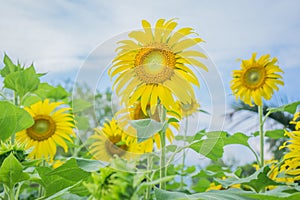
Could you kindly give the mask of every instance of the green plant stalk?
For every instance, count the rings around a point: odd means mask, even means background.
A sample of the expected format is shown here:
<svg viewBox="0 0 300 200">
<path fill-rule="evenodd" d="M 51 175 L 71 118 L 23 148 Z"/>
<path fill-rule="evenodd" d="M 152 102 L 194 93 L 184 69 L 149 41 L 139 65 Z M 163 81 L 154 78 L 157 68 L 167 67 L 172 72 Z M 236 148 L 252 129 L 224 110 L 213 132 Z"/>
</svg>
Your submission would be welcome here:
<svg viewBox="0 0 300 200">
<path fill-rule="evenodd" d="M 18 104 L 18 97 L 16 92 L 14 92 L 14 105 L 18 106 L 19 102 Z M 13 145 L 15 141 L 15 134 L 14 132 L 11 136 L 11 144 Z"/>
<path fill-rule="evenodd" d="M 263 106 L 258 106 L 259 120 L 259 126 L 260 142 L 260 167 L 264 167 L 264 132 L 263 127 L 264 123 L 263 116 Z"/>
<path fill-rule="evenodd" d="M 151 173 L 150 172 L 152 168 L 152 158 L 150 154 L 148 154 L 147 157 L 147 173 Z M 145 197 L 146 200 L 150 200 L 151 190 L 152 186 L 150 185 L 148 186 L 147 187 Z M 151 181 L 148 176 L 146 179 L 147 184 L 149 181 Z"/>
<path fill-rule="evenodd" d="M 180 190 L 183 190 L 184 180 L 184 175 L 183 177 L 185 163 L 186 155 L 186 151 L 184 150 L 183 149 L 182 165 L 181 171 L 180 182 Z M 184 132 L 183 141 L 184 141 L 183 146 L 186 146 L 186 140 L 188 128 L 188 117 L 186 117 L 186 120 Z"/>
<path fill-rule="evenodd" d="M 19 199 L 19 196 L 22 185 L 22 183 L 18 183 L 17 192 L 16 190 L 15 198 L 18 199 Z"/>
<path fill-rule="evenodd" d="M 38 190 L 38 196 L 39 198 L 43 197 L 44 193 L 43 187 L 40 183 Z M 46 165 L 46 163 L 44 159 L 40 165 L 41 167 L 45 167 Z"/>
<path fill-rule="evenodd" d="M 161 141 L 161 147 L 160 164 L 160 179 L 164 179 L 162 178 L 166 177 L 166 148 L 165 149 L 166 143 L 166 134 L 165 130 L 163 130 L 159 132 Z M 160 189 L 166 189 L 166 184 L 167 183 L 164 182 L 160 183 Z"/>
</svg>

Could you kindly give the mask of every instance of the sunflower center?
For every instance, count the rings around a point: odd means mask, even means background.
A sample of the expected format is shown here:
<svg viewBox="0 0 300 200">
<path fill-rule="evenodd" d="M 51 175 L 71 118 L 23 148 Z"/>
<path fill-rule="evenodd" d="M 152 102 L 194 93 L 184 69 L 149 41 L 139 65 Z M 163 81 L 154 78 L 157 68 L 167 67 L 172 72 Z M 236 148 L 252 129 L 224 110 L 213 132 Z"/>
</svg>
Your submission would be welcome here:
<svg viewBox="0 0 300 200">
<path fill-rule="evenodd" d="M 254 67 L 247 69 L 244 75 L 244 79 L 243 77 L 244 82 L 248 88 L 250 88 L 255 89 L 260 87 L 264 84 L 266 76 L 265 77 L 265 72 L 264 68 L 258 67 Z"/>
<path fill-rule="evenodd" d="M 27 129 L 27 134 L 31 139 L 39 141 L 47 140 L 49 138 L 55 133 L 56 129 L 56 125 L 52 118 L 50 116 L 42 115 L 38 115 L 34 117 L 34 125 Z"/>
<path fill-rule="evenodd" d="M 176 61 L 175 56 L 173 52 L 169 50 L 167 46 L 163 46 L 155 43 L 147 47 L 141 48 L 137 54 L 135 60 L 135 72 L 138 78 L 143 82 L 150 84 L 155 84 L 162 83 L 167 80 L 171 78 L 174 73 L 174 69 Z"/>
<path fill-rule="evenodd" d="M 36 120 L 36 121 L 32 128 L 34 132 L 35 131 L 38 134 L 42 134 L 46 133 L 49 129 L 50 125 L 49 121 L 44 119 L 38 119 L 40 120 Z"/>
<path fill-rule="evenodd" d="M 128 146 L 124 143 L 121 140 L 121 136 L 112 136 L 105 142 L 105 146 L 108 153 L 109 152 L 112 156 L 115 155 L 121 156 L 125 154 L 128 148 Z"/>
</svg>

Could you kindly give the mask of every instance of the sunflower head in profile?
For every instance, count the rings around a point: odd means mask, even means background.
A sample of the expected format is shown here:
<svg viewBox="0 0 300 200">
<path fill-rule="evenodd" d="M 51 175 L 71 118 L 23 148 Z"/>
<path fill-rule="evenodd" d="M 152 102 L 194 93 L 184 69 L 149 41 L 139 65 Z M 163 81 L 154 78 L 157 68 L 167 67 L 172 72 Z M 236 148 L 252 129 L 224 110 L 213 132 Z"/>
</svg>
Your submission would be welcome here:
<svg viewBox="0 0 300 200">
<path fill-rule="evenodd" d="M 277 58 L 273 58 L 271 59 L 269 54 L 263 55 L 256 61 L 256 53 L 253 53 L 251 59 L 247 60 L 242 60 L 241 66 L 241 70 L 233 70 L 233 78 L 231 82 L 231 89 L 237 100 L 239 97 L 243 102 L 251 106 L 252 106 L 252 99 L 257 106 L 262 106 L 262 98 L 265 98 L 266 100 L 270 100 L 275 90 L 279 90 L 278 85 L 284 85 L 284 82 L 282 81 L 282 77 L 279 73 L 284 73 L 277 65 Z"/>
<path fill-rule="evenodd" d="M 300 112 L 299 112 L 294 115 L 294 119 L 291 122 L 291 124 L 295 124 L 295 131 L 290 131 L 292 132 L 285 131 L 285 135 L 287 135 L 290 139 L 281 146 L 280 148 L 288 148 L 289 152 L 285 154 L 284 159 L 284 173 L 288 175 L 294 177 L 295 181 L 299 181 L 300 179 L 300 129 Z"/>
<path fill-rule="evenodd" d="M 181 112 L 181 116 L 184 117 L 188 117 L 194 114 L 199 110 L 200 106 L 200 105 L 196 99 L 192 99 L 191 103 L 185 104 L 181 102 L 178 102 L 179 108 L 179 109 Z"/>
<path fill-rule="evenodd" d="M 150 23 L 145 20 L 142 21 L 143 31 L 130 31 L 129 36 L 133 40 L 125 40 L 118 42 L 122 45 L 117 48 L 118 53 L 117 57 L 113 60 L 113 64 L 108 73 L 112 77 L 118 76 L 113 84 L 117 95 L 121 97 L 121 101 L 127 105 L 132 105 L 137 101 L 141 101 L 141 107 L 144 114 L 147 114 L 147 107 L 149 104 L 152 115 L 155 111 L 157 104 L 163 105 L 167 110 L 171 110 L 173 106 L 176 107 L 176 98 L 185 103 L 190 103 L 194 96 L 193 85 L 199 86 L 199 82 L 196 76 L 189 66 L 195 66 L 207 70 L 207 67 L 199 61 L 199 58 L 207 58 L 204 54 L 199 51 L 189 49 L 203 41 L 200 37 L 187 38 L 190 34 L 194 33 L 192 28 L 186 27 L 173 32 L 178 24 L 172 19 L 167 21 L 164 19 L 159 19 L 156 23 L 155 28 L 152 29 Z"/>
<path fill-rule="evenodd" d="M 73 129 L 74 127 L 73 115 L 69 113 L 70 109 L 65 107 L 59 108 L 63 103 L 61 102 L 55 102 L 51 103 L 48 98 L 46 100 L 37 102 L 29 107 L 26 107 L 25 110 L 28 111 L 34 120 L 34 124 L 27 129 L 16 133 L 16 139 L 19 143 L 24 144 L 27 149 L 32 147 L 32 150 L 29 155 L 30 158 L 44 158 L 48 161 L 52 161 L 56 153 L 57 145 L 63 147 L 64 151 L 67 152 L 68 148 L 66 141 L 67 140 L 72 143 L 73 142 L 72 137 L 76 136 Z"/>
<path fill-rule="evenodd" d="M 122 130 L 115 119 L 110 120 L 112 121 L 107 121 L 102 128 L 98 129 L 98 128 L 95 129 L 95 133 L 89 138 L 93 141 L 89 148 L 90 152 L 96 160 L 101 160 L 107 162 L 114 158 L 115 155 L 121 158 L 128 160 L 132 159 L 138 156 L 138 154 L 142 153 L 141 146 L 137 142 L 136 138 L 128 134 Z"/>
<path fill-rule="evenodd" d="M 162 122 L 161 121 L 162 116 L 160 116 L 159 106 L 157 106 L 154 113 L 151 113 L 149 103 L 146 108 L 147 115 L 143 112 L 141 103 L 142 102 L 138 101 L 131 106 L 130 105 L 128 109 L 122 109 L 115 115 L 118 116 L 118 122 L 122 128 L 135 137 L 137 137 L 137 131 L 129 122 L 133 120 L 137 120 L 150 119 L 154 120 L 158 122 Z M 143 148 L 141 149 L 145 152 L 153 152 L 154 142 L 159 150 L 160 148 L 161 139 L 159 133 L 155 133 L 153 136 L 146 140 L 140 143 Z M 169 127 L 166 130 L 166 135 L 169 142 L 172 143 L 174 136 L 172 129 L 178 130 L 179 129 L 179 125 L 178 123 L 174 121 L 169 123 Z M 174 118 L 179 118 L 179 112 L 174 112 L 176 111 L 168 112 L 167 110 L 166 115 L 166 121 L 168 121 L 171 117 Z"/>
</svg>

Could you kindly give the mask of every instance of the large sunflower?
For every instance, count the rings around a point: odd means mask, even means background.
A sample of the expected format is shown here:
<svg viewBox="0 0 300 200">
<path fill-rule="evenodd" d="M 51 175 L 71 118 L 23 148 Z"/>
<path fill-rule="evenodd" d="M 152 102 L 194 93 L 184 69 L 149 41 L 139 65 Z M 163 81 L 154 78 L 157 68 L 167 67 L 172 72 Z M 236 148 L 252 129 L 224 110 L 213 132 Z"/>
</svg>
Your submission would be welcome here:
<svg viewBox="0 0 300 200">
<path fill-rule="evenodd" d="M 294 115 L 294 120 L 290 123 L 295 124 L 295 131 L 289 132 L 286 131 L 285 134 L 291 139 L 284 143 L 284 144 L 281 148 L 285 147 L 289 149 L 289 152 L 284 156 L 285 162 L 285 173 L 291 176 L 294 176 L 295 180 L 299 181 L 300 179 L 300 112 L 299 112 Z"/>
<path fill-rule="evenodd" d="M 277 73 L 284 72 L 276 65 L 277 61 L 277 58 L 273 58 L 271 59 L 269 54 L 263 55 L 256 61 L 256 53 L 253 53 L 251 59 L 247 60 L 242 60 L 241 66 L 241 70 L 233 70 L 233 79 L 231 82 L 231 89 L 237 100 L 239 97 L 243 102 L 251 106 L 252 106 L 252 99 L 257 106 L 262 106 L 262 96 L 267 100 L 271 99 L 273 94 L 274 90 L 278 90 L 278 85 L 284 85 L 282 80 L 282 76 Z"/>
<path fill-rule="evenodd" d="M 127 109 L 123 109 L 121 110 L 116 114 L 118 118 L 118 122 L 122 128 L 135 137 L 137 137 L 137 132 L 136 130 L 129 122 L 133 120 L 152 119 L 158 122 L 161 122 L 161 115 L 160 117 L 158 110 L 158 106 L 155 111 L 152 115 L 150 111 L 150 106 L 148 103 L 146 110 L 147 110 L 147 114 L 145 114 L 142 110 L 140 101 L 137 101 L 136 103 L 131 106 Z M 161 141 L 160 134 L 156 132 L 153 136 L 146 140 L 140 143 L 143 147 L 144 152 L 151 152 L 153 151 L 154 143 L 156 143 L 157 148 L 161 149 L 160 148 Z M 174 121 L 169 123 L 169 127 L 166 130 L 166 135 L 169 142 L 172 143 L 173 139 L 174 139 L 174 135 L 171 127 L 173 127 L 173 129 L 179 129 L 179 125 L 178 123 Z M 168 121 L 170 117 L 177 118 L 179 118 L 178 113 L 180 112 L 168 112 L 167 110 L 166 115 L 166 121 Z"/>
<path fill-rule="evenodd" d="M 68 151 L 68 147 L 65 141 L 73 142 L 72 137 L 76 136 L 73 130 L 74 126 L 73 115 L 67 112 L 72 108 L 57 108 L 64 103 L 58 102 L 50 103 L 48 99 L 38 102 L 28 107 L 24 109 L 30 113 L 34 120 L 34 124 L 29 128 L 20 132 L 16 133 L 16 140 L 20 143 L 25 144 L 26 148 L 33 148 L 28 157 L 35 158 L 44 158 L 48 160 L 52 161 L 56 153 L 57 144 L 62 147 L 66 153 Z"/>
<path fill-rule="evenodd" d="M 177 24 L 173 19 L 167 21 L 164 19 L 159 19 L 156 23 L 155 28 L 152 30 L 150 23 L 145 20 L 142 21 L 143 31 L 132 31 L 128 36 L 134 40 L 125 40 L 118 42 L 124 45 L 117 48 L 118 53 L 117 57 L 113 60 L 113 66 L 108 70 L 111 77 L 117 76 L 114 85 L 117 95 L 121 97 L 121 101 L 128 105 L 134 104 L 137 100 L 141 100 L 141 107 L 143 112 L 147 114 L 146 108 L 150 101 L 150 111 L 154 114 L 157 104 L 162 104 L 167 110 L 176 106 L 175 97 L 184 103 L 190 103 L 194 96 L 194 91 L 192 85 L 199 85 L 198 79 L 192 70 L 187 65 L 196 66 L 207 70 L 206 66 L 197 59 L 200 58 L 207 58 L 204 54 L 195 50 L 186 50 L 203 41 L 200 37 L 192 38 L 185 38 L 194 32 L 192 28 L 185 27 L 173 32 Z"/>
<path fill-rule="evenodd" d="M 119 126 L 115 119 L 113 119 L 105 123 L 101 129 L 96 128 L 94 134 L 90 138 L 94 141 L 90 146 L 90 152 L 95 159 L 104 161 L 108 162 L 116 155 L 127 160 L 134 158 L 139 154 L 143 152 L 141 145 L 137 144 L 137 139 L 134 137 L 124 132 Z"/>
</svg>

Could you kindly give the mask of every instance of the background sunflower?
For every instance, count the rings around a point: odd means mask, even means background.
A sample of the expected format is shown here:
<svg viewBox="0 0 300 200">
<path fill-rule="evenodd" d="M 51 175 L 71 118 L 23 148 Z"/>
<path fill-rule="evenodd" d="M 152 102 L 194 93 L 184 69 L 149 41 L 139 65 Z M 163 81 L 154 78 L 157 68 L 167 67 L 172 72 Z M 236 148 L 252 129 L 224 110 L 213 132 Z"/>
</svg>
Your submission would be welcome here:
<svg viewBox="0 0 300 200">
<path fill-rule="evenodd" d="M 284 85 L 282 80 L 282 76 L 278 74 L 279 72 L 284 73 L 276 64 L 277 62 L 277 58 L 273 58 L 271 59 L 269 54 L 263 55 L 256 61 L 256 53 L 253 53 L 251 59 L 247 60 L 242 60 L 241 66 L 241 70 L 233 70 L 233 78 L 231 82 L 231 89 L 237 100 L 239 98 L 245 103 L 252 106 L 252 99 L 257 106 L 262 106 L 262 98 L 265 98 L 266 100 L 270 100 L 275 90 L 279 90 L 277 85 Z"/>
<path fill-rule="evenodd" d="M 120 128 L 115 119 L 111 119 L 113 120 L 105 122 L 102 128 L 98 129 L 96 128 L 94 134 L 89 138 L 94 142 L 90 146 L 90 152 L 95 159 L 104 161 L 108 162 L 116 155 L 127 160 L 132 159 L 136 157 L 141 153 L 143 153 L 141 145 L 137 144 L 137 139 L 134 137 L 126 133 Z"/>
<path fill-rule="evenodd" d="M 32 148 L 32 150 L 29 154 L 29 157 L 33 159 L 36 158 L 44 158 L 48 160 L 52 161 L 56 153 L 57 148 L 56 145 L 62 146 L 65 152 L 69 151 L 65 139 L 72 143 L 73 142 L 72 137 L 76 137 L 76 136 L 73 130 L 74 126 L 73 115 L 68 112 L 72 109 L 70 108 L 57 108 L 63 104 L 62 102 L 56 102 L 50 103 L 49 99 L 45 99 L 47 100 L 37 102 L 29 107 L 23 108 L 30 113 L 34 120 L 34 124 L 29 128 L 22 131 L 16 133 L 16 139 L 19 143 L 24 144 L 27 149 Z"/>
</svg>

